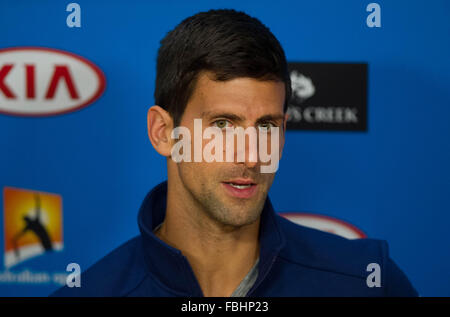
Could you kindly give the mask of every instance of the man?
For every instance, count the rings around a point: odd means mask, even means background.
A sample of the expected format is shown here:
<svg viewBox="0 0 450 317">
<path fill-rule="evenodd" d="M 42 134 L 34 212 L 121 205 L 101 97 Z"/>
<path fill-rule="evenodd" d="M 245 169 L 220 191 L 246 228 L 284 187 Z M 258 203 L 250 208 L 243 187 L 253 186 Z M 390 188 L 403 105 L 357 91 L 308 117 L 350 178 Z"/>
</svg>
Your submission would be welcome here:
<svg viewBox="0 0 450 317">
<path fill-rule="evenodd" d="M 196 131 L 196 120 L 201 119 L 202 131 L 212 127 L 217 132 L 241 127 L 245 129 L 252 127 L 271 144 L 270 153 L 281 157 L 285 134 L 287 104 L 291 94 L 290 80 L 284 51 L 275 37 L 260 21 L 243 13 L 232 10 L 211 10 L 187 18 L 163 39 L 158 53 L 155 104 L 148 112 L 148 136 L 156 151 L 167 158 L 168 181 L 156 186 L 145 198 L 138 217 L 141 234 L 112 252 L 82 274 L 81 288 L 64 288 L 56 292 L 56 296 L 346 296 L 417 296 L 416 292 L 406 277 L 389 257 L 386 242 L 371 239 L 349 240 L 327 233 L 293 224 L 275 213 L 267 195 L 274 178 L 275 172 L 261 173 L 264 164 L 249 142 L 244 147 L 244 160 L 223 161 L 217 160 L 179 160 L 174 158 L 176 144 L 182 140 L 191 142 L 178 153 L 182 156 L 198 150 L 195 141 L 206 147 L 208 140 Z M 379 265 L 381 279 L 376 287 L 369 287 L 367 267 L 371 262 Z M 176 135 L 173 130 L 181 126 L 190 134 Z M 231 146 L 215 147 L 215 154 L 220 154 Z M 225 140 L 216 134 L 217 140 Z"/>
</svg>

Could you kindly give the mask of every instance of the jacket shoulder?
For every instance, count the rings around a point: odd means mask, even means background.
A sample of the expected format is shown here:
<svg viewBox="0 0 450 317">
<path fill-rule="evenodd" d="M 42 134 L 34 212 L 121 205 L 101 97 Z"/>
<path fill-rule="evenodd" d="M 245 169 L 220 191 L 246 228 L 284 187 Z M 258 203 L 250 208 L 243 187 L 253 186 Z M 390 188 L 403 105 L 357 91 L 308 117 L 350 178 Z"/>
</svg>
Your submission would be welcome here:
<svg viewBox="0 0 450 317">
<path fill-rule="evenodd" d="M 104 296 L 125 296 L 140 284 L 145 277 L 147 271 L 143 269 L 145 265 L 144 260 L 142 256 L 141 237 L 137 236 L 129 240 L 112 251 L 82 273 L 80 279 L 81 283 L 81 287 L 71 287 L 65 286 L 59 289 L 49 296 L 56 297 L 70 297 L 74 296 L 79 297 Z"/>
<path fill-rule="evenodd" d="M 360 239 L 350 240 L 334 234 L 296 224 L 280 216 L 277 216 L 286 240 L 286 245 L 281 255 L 292 262 L 344 274 L 362 277 L 367 276 L 366 266 L 371 263 L 377 263 L 383 265 L 388 256 L 388 249 L 387 242 L 383 240 L 371 239 Z"/>
<path fill-rule="evenodd" d="M 418 296 L 417 292 L 413 287 L 406 276 L 389 256 L 389 248 L 387 242 L 384 240 L 366 238 L 350 240 L 334 234 L 296 224 L 287 219 L 277 215 L 277 219 L 284 234 L 286 241 L 286 245 L 280 253 L 280 257 L 290 263 L 322 271 L 326 271 L 351 277 L 360 278 L 365 280 L 372 271 L 373 264 L 379 265 L 381 276 L 381 285 L 387 286 L 384 289 L 386 296 Z"/>
</svg>

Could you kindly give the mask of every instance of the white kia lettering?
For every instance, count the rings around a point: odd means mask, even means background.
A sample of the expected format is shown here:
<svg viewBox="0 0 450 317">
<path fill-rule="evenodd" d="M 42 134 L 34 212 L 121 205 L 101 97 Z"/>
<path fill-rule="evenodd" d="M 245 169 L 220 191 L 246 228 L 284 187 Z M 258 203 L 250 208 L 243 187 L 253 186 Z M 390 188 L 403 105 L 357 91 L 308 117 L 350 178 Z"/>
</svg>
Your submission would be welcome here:
<svg viewBox="0 0 450 317">
<path fill-rule="evenodd" d="M 101 70 L 91 62 L 81 57 L 71 53 L 53 49 L 34 47 L 0 49 L 0 113 L 25 116 L 41 116 L 61 114 L 78 110 L 90 104 L 100 97 L 105 87 L 105 78 Z"/>
</svg>

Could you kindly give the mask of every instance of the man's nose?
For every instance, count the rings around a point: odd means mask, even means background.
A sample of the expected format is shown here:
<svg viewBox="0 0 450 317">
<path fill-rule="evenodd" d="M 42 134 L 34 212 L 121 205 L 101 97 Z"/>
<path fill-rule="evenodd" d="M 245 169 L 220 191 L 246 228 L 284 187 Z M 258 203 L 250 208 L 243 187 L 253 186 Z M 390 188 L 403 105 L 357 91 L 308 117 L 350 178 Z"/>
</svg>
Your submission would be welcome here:
<svg viewBox="0 0 450 317">
<path fill-rule="evenodd" d="M 257 137 L 253 139 L 246 135 L 245 138 L 245 147 L 238 148 L 236 149 L 237 157 L 236 159 L 238 163 L 244 164 L 247 168 L 254 168 L 258 163 L 259 158 L 258 155 L 258 150 Z M 241 152 L 246 151 L 243 153 Z"/>
</svg>

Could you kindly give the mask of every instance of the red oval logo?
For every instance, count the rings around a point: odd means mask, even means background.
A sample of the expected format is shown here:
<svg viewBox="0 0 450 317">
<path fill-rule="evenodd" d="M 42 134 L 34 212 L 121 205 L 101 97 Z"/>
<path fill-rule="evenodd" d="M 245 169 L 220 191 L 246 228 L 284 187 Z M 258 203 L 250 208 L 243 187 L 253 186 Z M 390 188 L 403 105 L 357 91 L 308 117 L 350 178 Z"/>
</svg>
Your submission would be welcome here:
<svg viewBox="0 0 450 317">
<path fill-rule="evenodd" d="M 361 230 L 355 226 L 349 223 L 339 219 L 323 215 L 310 213 L 298 212 L 291 212 L 287 213 L 279 213 L 279 215 L 297 224 L 327 232 L 335 234 L 343 237 L 349 239 L 356 239 L 367 238 L 367 235 Z"/>
<path fill-rule="evenodd" d="M 50 48 L 32 47 L 16 47 L 12 48 L 0 49 L 0 113 L 21 116 L 53 116 L 77 111 L 91 104 L 101 96 L 106 86 L 106 79 L 100 68 L 88 60 L 82 57 L 69 52 Z"/>
</svg>

